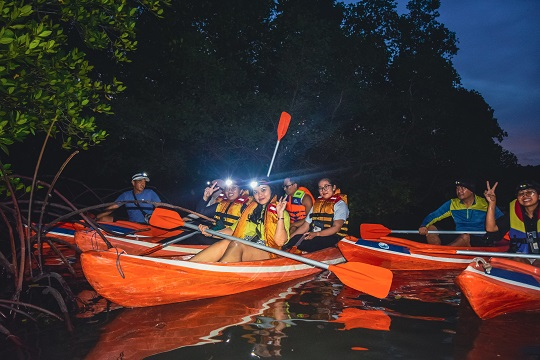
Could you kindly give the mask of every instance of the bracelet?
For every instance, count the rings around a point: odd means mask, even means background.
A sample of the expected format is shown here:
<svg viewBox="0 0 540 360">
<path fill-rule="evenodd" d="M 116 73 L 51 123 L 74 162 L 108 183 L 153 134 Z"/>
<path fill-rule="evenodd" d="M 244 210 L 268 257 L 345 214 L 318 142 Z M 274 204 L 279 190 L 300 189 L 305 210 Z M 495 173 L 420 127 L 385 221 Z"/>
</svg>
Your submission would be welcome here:
<svg viewBox="0 0 540 360">
<path fill-rule="evenodd" d="M 284 220 L 284 218 L 282 217 L 280 218 L 277 219 L 279 220 Z"/>
</svg>

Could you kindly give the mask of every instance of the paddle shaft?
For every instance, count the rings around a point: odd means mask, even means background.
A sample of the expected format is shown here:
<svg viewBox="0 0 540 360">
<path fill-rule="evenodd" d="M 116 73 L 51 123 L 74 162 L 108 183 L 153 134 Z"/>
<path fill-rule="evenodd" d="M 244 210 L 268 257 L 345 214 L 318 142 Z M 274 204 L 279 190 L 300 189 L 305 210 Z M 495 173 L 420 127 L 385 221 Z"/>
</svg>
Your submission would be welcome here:
<svg viewBox="0 0 540 360">
<path fill-rule="evenodd" d="M 277 152 L 279 146 L 280 140 L 278 140 L 276 144 L 276 145 L 271 162 L 268 170 L 267 177 L 269 177 L 271 172 L 271 171 Z"/>
<path fill-rule="evenodd" d="M 268 252 L 288 258 L 320 268 L 328 271 L 329 265 L 321 262 L 304 257 L 280 250 L 241 239 L 230 235 L 224 234 L 220 232 L 212 230 L 205 230 L 206 233 L 226 239 L 239 242 L 246 245 Z M 187 228 L 196 229 L 198 230 L 198 226 L 191 224 L 187 223 L 182 226 Z"/>
<path fill-rule="evenodd" d="M 466 234 L 477 235 L 481 235 L 485 234 L 485 231 L 465 231 L 445 230 L 437 230 L 435 231 L 428 231 L 428 233 L 433 234 Z M 391 230 L 391 233 L 412 234 L 418 234 L 418 230 Z"/>
<path fill-rule="evenodd" d="M 519 258 L 540 259 L 540 254 L 534 254 L 514 253 L 492 252 L 471 251 L 467 250 L 457 250 L 455 254 L 464 255 L 482 256 L 499 257 Z"/>
<path fill-rule="evenodd" d="M 190 233 L 173 239 L 162 244 L 160 244 L 146 250 L 140 254 L 139 255 L 139 256 L 143 256 L 151 254 L 164 248 L 172 244 L 177 243 L 188 238 L 193 236 L 198 233 L 199 233 L 199 231 L 195 231 L 195 232 Z"/>
</svg>

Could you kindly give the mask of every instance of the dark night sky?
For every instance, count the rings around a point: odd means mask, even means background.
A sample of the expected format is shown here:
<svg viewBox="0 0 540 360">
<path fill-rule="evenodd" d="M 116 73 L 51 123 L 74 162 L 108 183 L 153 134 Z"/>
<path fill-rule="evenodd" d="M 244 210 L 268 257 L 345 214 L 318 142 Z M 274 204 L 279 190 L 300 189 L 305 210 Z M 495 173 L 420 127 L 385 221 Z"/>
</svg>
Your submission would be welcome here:
<svg viewBox="0 0 540 360">
<path fill-rule="evenodd" d="M 500 145 L 517 155 L 520 165 L 540 165 L 540 143 L 538 139 L 540 132 L 540 19 L 540 0 L 441 0 L 440 15 L 439 21 L 457 35 L 459 51 L 452 61 L 461 78 L 462 84 L 466 89 L 478 91 L 494 110 L 494 115 L 498 120 L 500 125 L 509 135 Z M 401 14 L 406 11 L 407 0 L 398 0 L 398 10 Z M 355 1 L 344 1 L 349 4 Z"/>
<path fill-rule="evenodd" d="M 540 129 L 540 20 L 540 0 L 442 0 L 440 11 L 440 21 L 457 34 L 459 51 L 453 62 L 462 79 L 464 88 L 477 90 L 494 110 L 494 114 L 502 128 L 510 135 L 503 141 L 502 146 L 516 154 L 521 165 L 540 165 L 540 143 L 539 139 Z"/>
</svg>

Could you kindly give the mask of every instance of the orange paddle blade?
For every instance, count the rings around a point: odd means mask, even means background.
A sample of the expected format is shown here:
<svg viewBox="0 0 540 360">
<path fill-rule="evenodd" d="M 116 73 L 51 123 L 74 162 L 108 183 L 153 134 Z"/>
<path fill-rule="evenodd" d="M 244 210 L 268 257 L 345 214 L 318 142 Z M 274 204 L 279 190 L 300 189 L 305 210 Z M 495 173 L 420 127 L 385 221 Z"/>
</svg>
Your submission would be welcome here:
<svg viewBox="0 0 540 360">
<path fill-rule="evenodd" d="M 379 224 L 361 224 L 360 227 L 360 237 L 364 239 L 378 239 L 387 235 L 391 233 L 393 231 Z"/>
<path fill-rule="evenodd" d="M 357 290 L 378 298 L 385 298 L 388 294 L 392 281 L 393 276 L 392 272 L 388 269 L 358 262 L 346 262 L 346 263 L 335 265 L 330 265 L 328 269 L 336 275 L 342 283 Z"/>
<path fill-rule="evenodd" d="M 282 112 L 280 118 L 277 131 L 278 137 L 278 141 L 279 141 L 284 137 L 287 132 L 290 122 L 291 118 L 290 114 L 286 112 Z"/>
<path fill-rule="evenodd" d="M 167 209 L 163 208 L 156 208 L 153 212 L 149 220 L 149 224 L 160 228 L 167 229 L 172 229 L 185 225 L 183 220 L 178 213 L 172 210 Z"/>
</svg>

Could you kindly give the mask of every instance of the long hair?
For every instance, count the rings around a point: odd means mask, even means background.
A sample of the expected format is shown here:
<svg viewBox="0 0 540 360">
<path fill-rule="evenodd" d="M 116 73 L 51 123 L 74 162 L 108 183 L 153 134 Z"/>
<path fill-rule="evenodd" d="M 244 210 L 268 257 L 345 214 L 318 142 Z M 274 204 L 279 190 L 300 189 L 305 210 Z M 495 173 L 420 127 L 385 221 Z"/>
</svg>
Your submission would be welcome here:
<svg viewBox="0 0 540 360">
<path fill-rule="evenodd" d="M 258 203 L 257 206 L 251 214 L 249 215 L 248 220 L 249 221 L 256 224 L 262 223 L 264 220 L 264 213 L 266 209 L 266 207 L 272 200 L 274 196 L 275 192 L 275 190 L 271 183 L 266 179 L 263 178 L 258 181 L 259 185 L 265 185 L 269 188 L 271 193 L 270 195 L 270 199 L 268 203 L 263 205 Z"/>
</svg>

